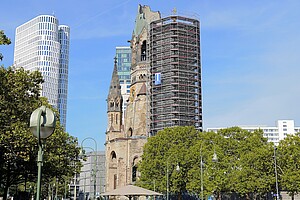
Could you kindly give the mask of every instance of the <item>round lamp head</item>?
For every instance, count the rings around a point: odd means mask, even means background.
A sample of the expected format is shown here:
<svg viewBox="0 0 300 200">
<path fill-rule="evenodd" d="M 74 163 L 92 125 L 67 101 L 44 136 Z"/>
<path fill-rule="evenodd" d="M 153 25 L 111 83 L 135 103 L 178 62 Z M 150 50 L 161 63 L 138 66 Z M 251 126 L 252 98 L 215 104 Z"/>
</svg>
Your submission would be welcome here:
<svg viewBox="0 0 300 200">
<path fill-rule="evenodd" d="M 41 106 L 41 107 L 37 109 L 31 114 L 30 121 L 30 127 L 31 131 L 35 137 L 42 139 L 44 139 L 50 136 L 54 131 L 56 123 L 56 119 L 55 114 L 51 109 L 44 107 L 46 106 Z M 37 133 L 37 126 L 40 126 L 40 132 L 40 136 L 38 136 L 39 133 Z M 38 124 L 38 118 L 40 118 L 40 124 Z"/>
</svg>

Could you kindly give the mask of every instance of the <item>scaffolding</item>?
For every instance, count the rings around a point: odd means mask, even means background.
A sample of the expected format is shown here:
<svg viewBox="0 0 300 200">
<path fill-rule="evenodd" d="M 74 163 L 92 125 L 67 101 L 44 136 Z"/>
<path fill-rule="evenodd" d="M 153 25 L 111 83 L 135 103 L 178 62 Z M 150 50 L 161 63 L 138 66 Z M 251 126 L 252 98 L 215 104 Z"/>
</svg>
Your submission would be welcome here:
<svg viewBox="0 0 300 200">
<path fill-rule="evenodd" d="M 151 80 L 150 84 L 151 88 L 150 101 L 151 102 L 150 117 L 151 121 L 150 128 L 151 135 L 155 135 L 160 130 L 166 127 L 175 126 L 194 126 L 197 130 L 202 130 L 202 107 L 201 84 L 201 71 L 200 48 L 200 24 L 198 20 L 180 16 L 170 16 L 152 22 L 150 25 L 150 49 L 149 53 L 150 61 L 150 74 Z"/>
</svg>

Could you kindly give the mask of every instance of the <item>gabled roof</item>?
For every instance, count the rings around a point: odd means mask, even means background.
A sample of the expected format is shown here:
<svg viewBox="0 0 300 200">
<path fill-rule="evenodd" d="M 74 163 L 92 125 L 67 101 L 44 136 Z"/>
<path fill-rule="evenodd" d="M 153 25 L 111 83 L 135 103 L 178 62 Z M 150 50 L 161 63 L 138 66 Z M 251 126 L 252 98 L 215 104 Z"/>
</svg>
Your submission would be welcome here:
<svg viewBox="0 0 300 200">
<path fill-rule="evenodd" d="M 132 185 L 126 185 L 128 186 L 121 187 L 111 191 L 100 194 L 103 196 L 138 196 L 158 196 L 163 194 L 153 191 L 140 187 Z"/>
<path fill-rule="evenodd" d="M 140 90 L 137 95 L 137 96 L 142 95 L 146 95 L 146 86 L 144 82 Z"/>
</svg>

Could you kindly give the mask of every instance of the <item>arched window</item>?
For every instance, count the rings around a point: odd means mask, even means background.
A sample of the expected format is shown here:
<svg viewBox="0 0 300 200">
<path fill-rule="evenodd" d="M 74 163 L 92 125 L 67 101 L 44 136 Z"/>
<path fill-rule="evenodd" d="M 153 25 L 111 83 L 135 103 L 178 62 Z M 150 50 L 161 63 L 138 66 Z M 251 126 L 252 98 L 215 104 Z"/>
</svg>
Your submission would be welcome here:
<svg viewBox="0 0 300 200">
<path fill-rule="evenodd" d="M 138 158 L 136 155 L 133 160 L 132 167 L 132 182 L 135 182 L 137 179 L 137 166 Z"/>
<path fill-rule="evenodd" d="M 114 174 L 114 178 L 113 189 L 116 189 L 117 183 L 117 174 Z"/>
<path fill-rule="evenodd" d="M 116 124 L 118 124 L 118 114 L 116 114 Z"/>
<path fill-rule="evenodd" d="M 111 114 L 111 124 L 113 124 L 113 114 Z"/>
<path fill-rule="evenodd" d="M 110 102 L 110 106 L 111 108 L 114 107 L 114 102 Z"/>
<path fill-rule="evenodd" d="M 115 151 L 112 151 L 111 154 L 111 159 L 113 162 L 115 158 L 116 160 L 116 155 Z"/>
<path fill-rule="evenodd" d="M 147 51 L 146 46 L 146 40 L 144 40 L 141 47 L 141 61 L 145 61 L 146 59 L 146 49 Z"/>
<path fill-rule="evenodd" d="M 128 129 L 128 131 L 127 135 L 130 137 L 134 136 L 133 135 L 133 131 L 131 127 Z"/>
<path fill-rule="evenodd" d="M 135 164 L 132 168 L 132 182 L 135 182 L 137 177 L 137 167 Z"/>
</svg>

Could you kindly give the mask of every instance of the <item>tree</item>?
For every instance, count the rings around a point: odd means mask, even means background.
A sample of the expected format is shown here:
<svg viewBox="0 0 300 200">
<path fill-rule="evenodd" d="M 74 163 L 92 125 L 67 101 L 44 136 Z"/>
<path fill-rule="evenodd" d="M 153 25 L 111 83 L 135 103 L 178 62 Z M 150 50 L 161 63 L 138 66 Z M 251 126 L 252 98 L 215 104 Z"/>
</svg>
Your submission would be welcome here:
<svg viewBox="0 0 300 200">
<path fill-rule="evenodd" d="M 294 199 L 294 196 L 300 192 L 300 134 L 298 133 L 294 135 L 288 135 L 285 139 L 281 141 L 278 147 L 277 154 L 277 159 L 278 172 L 280 179 L 280 184 L 282 188 L 283 189 L 287 191 L 290 196 Z"/>
<path fill-rule="evenodd" d="M 189 169 L 187 179 L 188 179 L 187 188 L 190 194 L 194 194 L 193 193 L 201 195 L 201 188 L 203 184 L 203 197 L 218 191 L 220 187 L 224 189 L 222 186 L 227 186 L 228 181 L 228 177 L 224 175 L 223 171 L 225 170 L 225 167 L 228 162 L 224 159 L 224 154 L 221 145 L 223 138 L 219 134 L 212 132 L 199 132 L 199 134 L 195 145 L 190 148 L 190 153 L 188 156 L 192 163 L 191 167 Z M 201 180 L 201 156 L 202 158 L 202 171 L 203 183 Z M 212 159 L 215 153 L 218 157 L 218 161 Z"/>
<path fill-rule="evenodd" d="M 166 192 L 168 184 L 169 186 L 169 190 L 172 194 L 176 193 L 180 199 L 181 198 L 181 194 L 186 191 L 187 177 L 188 170 L 192 164 L 191 160 L 189 159 L 190 147 L 194 145 L 197 140 L 198 134 L 194 127 L 176 127 L 172 128 L 167 128 L 163 130 L 158 132 L 156 136 L 149 138 L 144 148 L 142 159 L 138 166 L 138 170 L 142 173 L 139 181 L 138 179 L 138 185 L 142 186 L 149 189 L 154 189 L 154 184 L 155 184 L 155 191 Z M 176 168 L 177 164 L 180 168 L 180 170 L 176 172 Z M 168 170 L 169 174 L 166 174 Z M 167 184 L 167 178 L 169 183 Z"/>
<path fill-rule="evenodd" d="M 0 30 L 0 45 L 7 45 L 11 44 L 11 42 L 9 38 L 5 35 L 3 30 Z M 0 52 L 0 60 L 4 59 L 3 58 L 3 56 Z"/>
<path fill-rule="evenodd" d="M 273 162 L 273 149 L 272 144 L 267 143 L 267 139 L 263 137 L 263 132 L 259 130 L 252 132 L 236 127 L 221 130 L 217 133 L 211 132 L 199 132 L 191 127 L 176 127 L 165 129 L 159 132 L 156 136 L 149 138 L 144 148 L 144 153 L 138 168 L 141 174 L 138 184 L 149 189 L 153 189 L 155 180 L 155 189 L 164 193 L 167 189 L 167 178 L 169 183 L 170 192 L 178 194 L 179 199 L 181 194 L 187 192 L 191 195 L 197 195 L 201 194 L 201 187 L 203 184 L 203 192 L 205 196 L 214 194 L 218 200 L 221 196 L 234 193 L 247 199 L 263 196 L 274 189 L 275 181 Z M 202 169 L 203 183 L 201 180 L 201 157 L 204 162 Z M 179 173 L 174 169 L 178 163 L 180 167 Z M 215 153 L 217 155 L 218 161 L 212 159 Z M 167 175 L 167 168 L 169 172 Z"/>
<path fill-rule="evenodd" d="M 264 194 L 269 191 L 272 185 L 275 181 L 273 174 L 272 159 L 272 148 L 264 137 L 261 130 L 257 130 L 252 133 L 237 127 L 231 127 L 233 128 L 221 129 L 218 133 L 208 132 L 201 133 L 198 141 L 192 151 L 199 155 L 193 158 L 195 163 L 189 172 L 188 180 L 189 179 L 188 189 L 191 192 L 201 193 L 200 164 L 200 159 L 199 152 L 202 152 L 204 162 L 203 171 L 203 176 L 204 196 L 214 194 L 220 199 L 222 194 L 229 194 L 233 192 L 245 197 L 249 199 L 251 195 L 255 194 L 260 195 Z M 214 152 L 217 154 L 218 159 L 217 163 L 212 160 Z"/>
<path fill-rule="evenodd" d="M 0 122 L 0 147 L 1 151 L 0 156 L 0 166 L 1 170 L 0 177 L 0 186 L 4 188 L 4 192 L 8 191 L 8 187 L 17 181 L 24 181 L 19 176 L 19 172 L 26 172 L 23 170 L 19 170 L 19 167 L 27 165 L 24 162 L 29 159 L 25 149 L 31 149 L 34 139 L 30 134 L 24 134 L 28 128 L 28 124 L 32 110 L 39 104 L 39 95 L 40 85 L 43 81 L 41 74 L 37 72 L 30 73 L 21 68 L 17 70 L 11 67 L 8 68 L 0 67 Z"/>
<path fill-rule="evenodd" d="M 233 138 L 236 141 L 233 141 L 237 148 L 234 152 L 233 156 L 235 157 L 236 161 L 234 164 L 232 180 L 233 184 L 231 189 L 237 193 L 249 199 L 251 195 L 258 195 L 260 196 L 272 191 L 272 188 L 275 184 L 274 167 L 273 169 L 272 145 L 271 143 L 267 143 L 267 139 L 263 137 L 263 133 L 262 130 L 257 130 L 253 132 L 250 132 L 246 130 L 238 129 L 234 128 L 232 131 L 232 129 L 226 130 L 234 133 Z"/>
<path fill-rule="evenodd" d="M 10 67 L 6 69 L 2 67 L 0 69 L 0 123 L 0 167 L 1 171 L 0 176 L 0 187 L 3 188 L 4 198 L 6 198 L 8 188 L 13 185 L 24 184 L 26 190 L 26 184 L 31 182 L 34 186 L 37 178 L 37 140 L 30 131 L 28 125 L 31 113 L 37 108 L 43 105 L 51 108 L 46 99 L 39 96 L 40 90 L 40 86 L 43 81 L 41 74 L 38 72 L 30 72 L 23 69 L 15 69 Z M 42 181 L 46 183 L 55 179 L 60 180 L 72 177 L 74 173 L 79 171 L 81 165 L 77 158 L 80 150 L 77 144 L 77 139 L 65 132 L 57 121 L 55 133 L 44 142 L 44 165 L 43 169 L 48 169 L 43 171 Z"/>
</svg>

